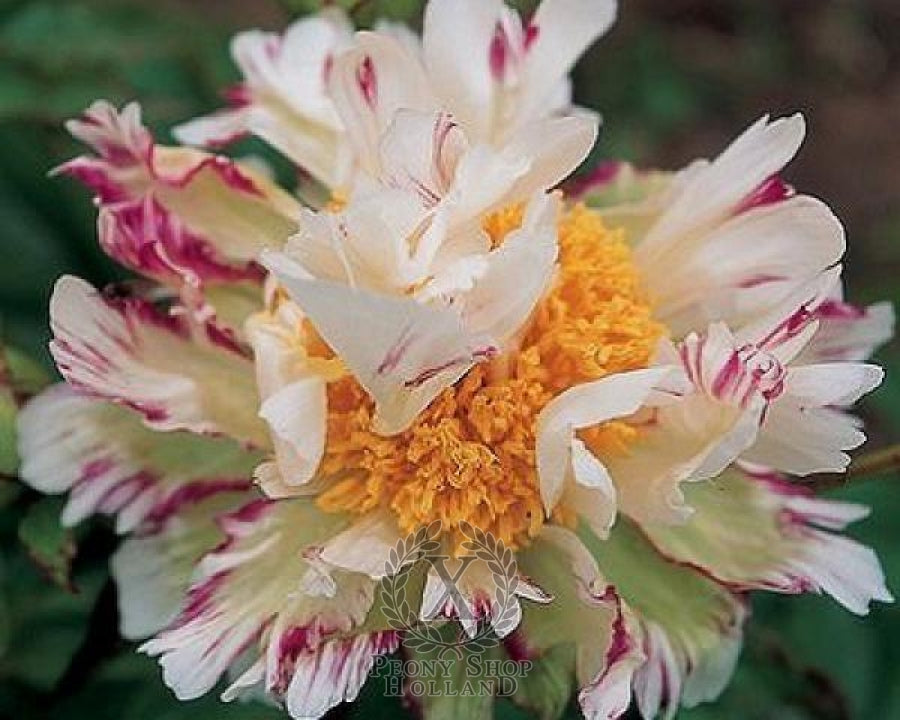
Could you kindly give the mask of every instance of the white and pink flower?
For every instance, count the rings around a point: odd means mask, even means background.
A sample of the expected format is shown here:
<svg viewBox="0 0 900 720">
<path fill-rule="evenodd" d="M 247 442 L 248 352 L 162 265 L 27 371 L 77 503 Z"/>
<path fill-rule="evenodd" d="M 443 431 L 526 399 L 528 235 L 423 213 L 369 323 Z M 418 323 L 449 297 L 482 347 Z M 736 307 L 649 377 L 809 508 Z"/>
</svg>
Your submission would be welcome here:
<svg viewBox="0 0 900 720">
<path fill-rule="evenodd" d="M 101 292 L 73 276 L 59 279 L 50 304 L 51 352 L 65 381 L 28 402 L 18 419 L 22 478 L 43 493 L 69 493 L 62 520 L 68 526 L 95 514 L 114 516 L 117 532 L 129 534 L 112 560 L 124 634 L 161 662 L 164 680 L 180 700 L 203 696 L 227 676 L 223 699 L 267 696 L 294 718 L 318 717 L 357 696 L 378 657 L 398 651 L 404 634 L 388 621 L 379 587 L 396 572 L 408 572 L 421 582 L 412 610 L 417 623 L 458 623 L 464 635 L 492 627 L 507 659 L 536 661 L 533 673 L 571 680 L 586 718 L 619 718 L 633 702 L 647 719 L 716 698 L 734 671 L 751 590 L 826 593 L 858 615 L 891 598 L 875 553 L 839 533 L 868 509 L 815 497 L 791 478 L 821 472 L 844 472 L 864 436 L 850 406 L 880 383 L 883 372 L 865 360 L 893 334 L 893 311 L 882 303 L 861 310 L 844 301 L 840 280 L 845 231 L 825 203 L 798 193 L 779 177 L 804 137 L 802 117 L 758 121 L 713 161 L 697 161 L 678 173 L 640 172 L 625 164 L 606 164 L 578 186 L 564 182 L 592 150 L 598 118 L 572 105 L 568 70 L 613 21 L 615 2 L 545 0 L 527 22 L 498 0 L 432 0 L 426 10 L 422 36 L 390 24 L 354 34 L 346 16 L 334 8 L 293 24 L 283 36 L 255 31 L 237 36 L 231 49 L 244 77 L 229 109 L 184 125 L 176 133 L 183 142 L 217 147 L 247 133 L 258 135 L 335 194 L 327 207 L 309 207 L 245 164 L 197 150 L 157 145 L 141 122 L 138 106 L 95 103 L 69 130 L 96 151 L 61 167 L 97 193 L 100 244 L 112 258 L 156 284 L 141 293 Z M 438 519 L 449 565 L 463 568 L 458 528 L 485 522 L 515 553 L 517 580 L 510 625 L 499 618 L 489 563 L 472 561 L 449 600 L 433 571 L 392 557 L 399 540 Z M 452 704 L 419 703 L 424 716 L 458 709 Z"/>
</svg>

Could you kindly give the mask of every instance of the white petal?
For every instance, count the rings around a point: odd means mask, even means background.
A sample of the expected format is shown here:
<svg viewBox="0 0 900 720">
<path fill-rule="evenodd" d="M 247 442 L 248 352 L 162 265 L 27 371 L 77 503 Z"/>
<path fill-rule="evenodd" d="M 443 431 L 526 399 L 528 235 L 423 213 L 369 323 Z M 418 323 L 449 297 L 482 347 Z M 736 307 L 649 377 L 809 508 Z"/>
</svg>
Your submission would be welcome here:
<svg viewBox="0 0 900 720">
<path fill-rule="evenodd" d="M 673 370 L 667 367 L 616 374 L 596 381 L 575 386 L 553 399 L 542 411 L 538 419 L 536 452 L 542 499 L 548 513 L 556 505 L 562 492 L 571 461 L 571 448 L 575 430 L 596 425 L 612 419 L 629 416 L 642 407 L 653 392 L 662 386 L 667 378 L 672 376 Z"/>
<path fill-rule="evenodd" d="M 444 103 L 472 137 L 486 138 L 488 134 L 494 87 L 490 66 L 490 48 L 498 22 L 504 10 L 504 4 L 499 0 L 444 0 L 427 4 L 423 23 L 423 49 L 430 80 L 439 90 Z"/>
<path fill-rule="evenodd" d="M 385 511 L 376 511 L 354 522 L 349 528 L 333 538 L 325 545 L 320 558 L 325 562 L 336 567 L 355 572 L 363 573 L 375 579 L 379 579 L 387 575 L 388 555 L 402 536 L 392 515 Z"/>
<path fill-rule="evenodd" d="M 602 35 L 607 31 L 615 20 L 617 5 L 616 0 L 543 0 L 528 23 L 535 37 L 527 49 L 522 81 L 524 95 L 519 112 L 526 118 L 539 112 L 566 77 L 581 55 Z"/>
<path fill-rule="evenodd" d="M 805 122 L 800 114 L 770 122 L 768 116 L 763 117 L 740 136 L 713 162 L 696 172 L 681 186 L 678 195 L 663 213 L 637 249 L 637 259 L 643 263 L 653 255 L 671 249 L 671 244 L 692 231 L 700 229 L 725 218 L 738 207 L 739 203 L 771 176 L 776 173 L 796 154 L 805 134 Z"/>
<path fill-rule="evenodd" d="M 420 59 L 409 54 L 406 48 L 392 37 L 370 32 L 361 32 L 356 35 L 354 47 L 335 58 L 331 73 L 329 87 L 337 111 L 345 125 L 363 169 L 373 175 L 379 175 L 381 139 L 399 109 L 429 112 L 436 108 Z"/>
<path fill-rule="evenodd" d="M 687 241 L 650 263 L 641 265 L 648 287 L 652 288 L 660 317 L 677 337 L 702 328 L 710 321 L 723 320 L 733 327 L 739 327 L 770 309 L 797 288 L 839 260 L 845 249 L 844 231 L 839 221 L 823 203 L 808 197 L 801 196 L 745 212 L 708 231 L 701 240 Z"/>
<path fill-rule="evenodd" d="M 260 415 L 269 425 L 276 438 L 276 451 L 283 479 L 288 486 L 302 486 L 311 480 L 315 474 L 324 453 L 327 418 L 327 399 L 325 382 L 319 377 L 308 377 L 287 385 L 264 401 L 260 409 Z"/>
<path fill-rule="evenodd" d="M 419 303 L 413 299 L 380 295 L 327 282 L 307 279 L 297 275 L 296 266 L 275 254 L 268 254 L 262 259 L 269 269 L 275 272 L 330 346 L 353 373 L 377 404 L 375 426 L 378 432 L 389 435 L 403 431 L 439 393 L 458 379 L 477 361 L 493 355 L 497 351 L 492 339 L 467 333 L 459 316 L 453 310 Z"/>
</svg>

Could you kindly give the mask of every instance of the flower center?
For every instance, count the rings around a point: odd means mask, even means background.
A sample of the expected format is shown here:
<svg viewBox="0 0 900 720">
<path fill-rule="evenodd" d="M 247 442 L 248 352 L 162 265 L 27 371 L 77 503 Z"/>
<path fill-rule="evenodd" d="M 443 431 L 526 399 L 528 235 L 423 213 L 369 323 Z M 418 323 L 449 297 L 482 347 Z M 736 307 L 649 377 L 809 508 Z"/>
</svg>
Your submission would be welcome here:
<svg viewBox="0 0 900 720">
<path fill-rule="evenodd" d="M 405 533 L 438 519 L 453 536 L 461 523 L 468 522 L 494 534 L 510 547 L 521 547 L 539 533 L 544 521 L 535 462 L 536 417 L 551 399 L 569 387 L 613 373 L 646 367 L 664 328 L 654 320 L 622 231 L 608 230 L 597 213 L 580 206 L 566 212 L 559 225 L 560 270 L 550 291 L 537 307 L 516 351 L 473 368 L 454 386 L 444 391 L 406 432 L 390 437 L 377 436 L 371 429 L 373 405 L 355 379 L 347 375 L 329 384 L 327 445 L 321 471 L 335 479 L 316 500 L 324 511 L 363 513 L 379 508 L 390 508 Z M 626 449 L 636 430 L 623 423 L 609 423 L 579 434 L 592 449 L 606 452 Z M 483 225 L 496 246 L 523 221 L 521 208 L 510 208 L 488 217 Z M 570 522 L 561 509 L 555 521 Z"/>
</svg>

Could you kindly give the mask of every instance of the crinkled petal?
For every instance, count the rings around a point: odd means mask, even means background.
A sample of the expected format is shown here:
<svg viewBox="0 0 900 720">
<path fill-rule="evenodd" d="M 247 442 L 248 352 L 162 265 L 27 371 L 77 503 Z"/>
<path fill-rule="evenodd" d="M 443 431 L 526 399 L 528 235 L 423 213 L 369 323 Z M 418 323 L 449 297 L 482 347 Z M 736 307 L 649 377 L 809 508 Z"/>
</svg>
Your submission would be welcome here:
<svg viewBox="0 0 900 720">
<path fill-rule="evenodd" d="M 61 166 L 58 171 L 73 175 L 96 191 L 102 204 L 139 203 L 151 197 L 165 211 L 174 215 L 187 232 L 213 249 L 224 258 L 240 265 L 254 259 L 263 247 L 280 247 L 296 229 L 300 204 L 263 175 L 226 158 L 189 149 L 158 146 L 141 122 L 139 105 L 130 104 L 120 112 L 106 101 L 96 101 L 80 119 L 71 121 L 66 125 L 73 135 L 94 148 L 99 157 L 80 157 Z M 174 245 L 166 245 L 166 250 L 177 253 L 177 241 L 167 238 Z M 201 263 L 190 266 L 197 273 L 201 273 L 206 265 Z M 140 248 L 131 248 L 128 253 L 138 253 Z"/>
<path fill-rule="evenodd" d="M 587 718 L 620 718 L 630 705 L 632 673 L 643 657 L 634 632 L 616 589 L 602 573 L 587 548 L 573 532 L 557 526 L 545 526 L 540 538 L 529 548 L 519 553 L 519 568 L 554 598 L 550 604 L 538 606 L 524 605 L 522 628 L 507 639 L 506 648 L 515 658 L 526 659 L 557 645 L 571 643 L 576 649 L 574 670 L 579 687 L 579 702 Z"/>
</svg>

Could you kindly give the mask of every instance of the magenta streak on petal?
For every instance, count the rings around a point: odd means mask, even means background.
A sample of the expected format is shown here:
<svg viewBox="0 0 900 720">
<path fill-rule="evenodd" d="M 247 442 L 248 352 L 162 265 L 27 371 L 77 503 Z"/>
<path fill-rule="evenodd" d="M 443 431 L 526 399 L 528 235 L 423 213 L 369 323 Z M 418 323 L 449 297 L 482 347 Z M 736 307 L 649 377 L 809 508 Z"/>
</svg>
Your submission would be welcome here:
<svg viewBox="0 0 900 720">
<path fill-rule="evenodd" d="M 210 322 L 204 326 L 207 339 L 213 344 L 236 354 L 250 358 L 251 355 L 247 348 L 239 341 L 233 329 L 228 327 L 224 327 Z"/>
<path fill-rule="evenodd" d="M 62 164 L 52 171 L 53 175 L 63 174 L 73 177 L 95 192 L 100 202 L 105 203 L 113 203 L 125 200 L 128 196 L 126 190 L 112 179 L 108 166 L 104 161 L 85 157 L 81 157 Z"/>
<path fill-rule="evenodd" d="M 178 487 L 175 491 L 167 495 L 154 505 L 147 513 L 145 520 L 156 527 L 161 527 L 172 517 L 188 506 L 197 504 L 217 494 L 231 492 L 242 492 L 247 491 L 252 487 L 252 483 L 245 479 L 226 479 L 198 480 Z"/>
<path fill-rule="evenodd" d="M 728 360 L 716 376 L 713 382 L 711 389 L 713 396 L 720 398 L 724 398 L 730 395 L 736 388 L 740 381 L 743 369 L 738 352 L 733 350 Z"/>
<path fill-rule="evenodd" d="M 805 303 L 791 315 L 776 327 L 767 335 L 756 344 L 761 349 L 769 349 L 780 346 L 797 335 L 806 328 L 809 323 L 814 319 L 814 314 Z"/>
<path fill-rule="evenodd" d="M 524 32 L 524 48 L 526 51 L 530 50 L 533 45 L 538 39 L 540 34 L 540 27 L 532 21 L 529 21 L 525 27 Z"/>
<path fill-rule="evenodd" d="M 210 170 L 217 175 L 219 179 L 233 190 L 264 199 L 264 194 L 250 177 L 233 161 L 223 156 L 216 155 L 206 157 L 202 160 L 179 176 L 164 176 L 159 174 L 155 168 L 151 165 L 151 172 L 156 179 L 168 186 L 176 188 L 184 188 L 194 180 L 203 170 Z"/>
<path fill-rule="evenodd" d="M 868 314 L 863 308 L 859 308 L 848 303 L 835 300 L 827 300 L 816 309 L 814 314 L 816 318 L 826 319 L 859 320 L 865 318 Z"/>
<path fill-rule="evenodd" d="M 403 385 L 407 388 L 414 388 L 419 387 L 431 380 L 441 373 L 456 367 L 467 365 L 473 363 L 491 359 L 497 355 L 499 351 L 497 347 L 488 347 L 474 350 L 471 355 L 459 356 L 448 360 L 436 366 L 424 369 L 411 379 L 404 381 Z"/>
<path fill-rule="evenodd" d="M 255 529 L 255 525 L 278 506 L 275 502 L 265 498 L 257 498 L 247 503 L 237 510 L 217 517 L 215 523 L 226 537 L 217 547 L 212 550 L 211 554 L 221 553 L 231 548 L 241 539 L 245 537 Z"/>
<path fill-rule="evenodd" d="M 611 644 L 606 653 L 606 661 L 607 669 L 623 658 L 635 648 L 634 640 L 627 631 L 622 610 L 621 601 L 614 586 L 610 584 L 598 599 L 605 603 L 612 604 L 616 607 L 616 616 L 613 623 L 613 636 Z"/>
<path fill-rule="evenodd" d="M 96 507 L 99 512 L 110 515 L 119 512 L 128 506 L 144 493 L 158 484 L 159 477 L 147 471 L 141 471 L 117 483 L 108 489 L 97 501 Z"/>
<path fill-rule="evenodd" d="M 787 184 L 777 174 L 770 177 L 766 180 L 755 190 L 742 201 L 735 210 L 734 213 L 736 215 L 758 207 L 762 207 L 780 202 L 790 197 L 794 194 L 793 188 Z"/>
<path fill-rule="evenodd" d="M 489 46 L 489 65 L 492 76 L 496 82 L 501 82 L 504 80 L 511 50 L 509 39 L 502 22 L 498 21 L 496 25 L 494 33 Z"/>
<path fill-rule="evenodd" d="M 99 225 L 99 237 L 102 248 L 114 259 L 135 271 L 162 282 L 199 286 L 205 281 L 223 282 L 262 281 L 262 271 L 253 263 L 231 264 L 218 254 L 214 247 L 204 239 L 188 230 L 180 221 L 153 198 L 149 196 L 141 200 L 117 204 L 101 210 Z"/>
<path fill-rule="evenodd" d="M 736 288 L 743 289 L 751 289 L 776 282 L 782 282 L 786 280 L 786 276 L 769 274 L 759 274 L 746 279 L 737 284 Z"/>
<path fill-rule="evenodd" d="M 223 570 L 211 576 L 200 583 L 192 586 L 188 591 L 186 603 L 179 616 L 169 628 L 172 629 L 183 626 L 207 614 L 214 606 L 214 600 L 217 593 L 231 575 L 231 570 Z"/>
<path fill-rule="evenodd" d="M 250 105 L 252 101 L 252 94 L 250 88 L 244 83 L 236 83 L 223 89 L 220 94 L 228 104 L 235 108 L 241 108 Z"/>
<path fill-rule="evenodd" d="M 341 629 L 336 626 L 331 626 L 323 623 L 322 618 L 316 616 L 307 624 L 286 629 L 277 639 L 277 656 L 275 676 L 267 681 L 267 689 L 281 695 L 286 691 L 294 673 L 297 661 L 302 653 L 313 653 L 329 636 Z"/>
<path fill-rule="evenodd" d="M 104 457 L 92 460 L 83 466 L 79 479 L 72 486 L 71 491 L 76 492 L 78 488 L 84 485 L 89 484 L 112 470 L 116 464 L 113 458 L 109 457 Z"/>
<path fill-rule="evenodd" d="M 387 352 L 376 370 L 376 374 L 384 375 L 396 369 L 406 354 L 416 338 L 411 327 L 407 326 L 401 333 L 398 339 L 395 343 Z"/>
<path fill-rule="evenodd" d="M 563 185 L 565 195 L 572 199 L 580 199 L 591 192 L 601 190 L 616 180 L 619 174 L 625 165 L 622 161 L 608 160 L 601 162 L 591 171 L 581 176 L 573 178 Z"/>
<path fill-rule="evenodd" d="M 507 635 L 502 641 L 504 648 L 511 659 L 518 663 L 522 663 L 534 660 L 537 656 L 537 651 L 533 648 L 529 646 L 525 632 L 520 626 Z"/>
<path fill-rule="evenodd" d="M 375 66 L 371 57 L 367 55 L 363 59 L 357 68 L 356 75 L 357 84 L 364 100 L 371 109 L 375 109 L 378 97 L 377 76 Z"/>
</svg>

